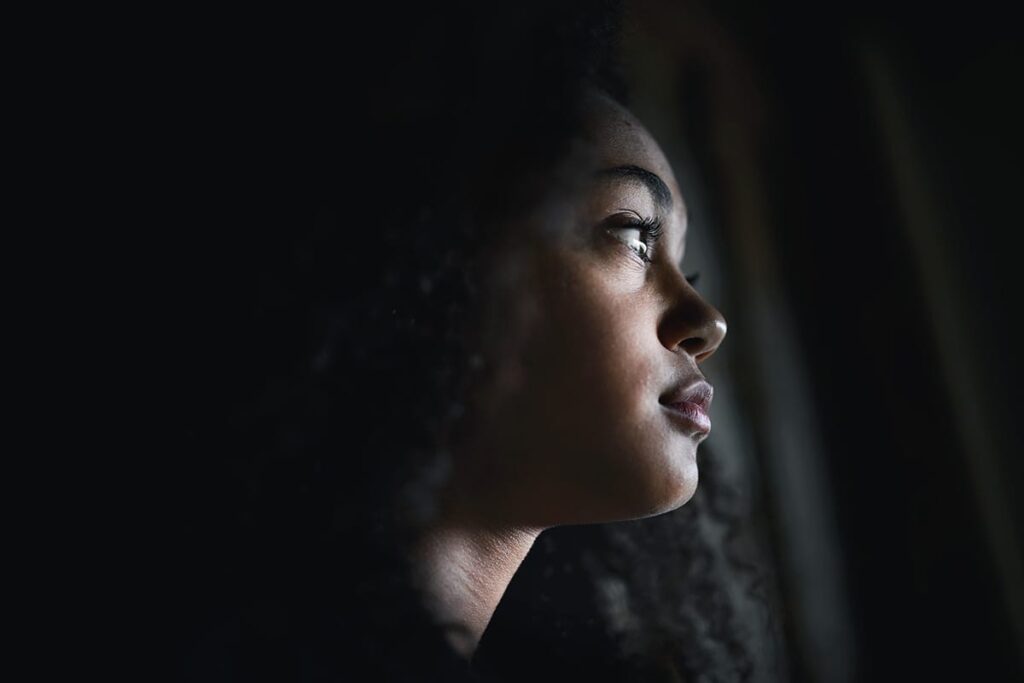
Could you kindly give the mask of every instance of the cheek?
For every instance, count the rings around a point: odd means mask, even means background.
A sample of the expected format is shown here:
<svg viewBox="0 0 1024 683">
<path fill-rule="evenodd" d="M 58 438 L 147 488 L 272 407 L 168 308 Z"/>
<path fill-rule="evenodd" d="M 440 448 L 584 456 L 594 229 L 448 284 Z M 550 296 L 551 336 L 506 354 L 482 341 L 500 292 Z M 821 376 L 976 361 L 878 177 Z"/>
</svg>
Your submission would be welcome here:
<svg viewBox="0 0 1024 683">
<path fill-rule="evenodd" d="M 610 521 L 643 517 L 676 508 L 692 496 L 697 483 L 696 444 L 668 423 L 657 400 L 658 393 L 654 384 L 655 368 L 640 355 L 624 360 L 608 355 L 604 364 L 597 359 L 589 368 L 605 368 L 600 378 L 596 376 L 574 403 L 551 407 L 551 430 L 559 436 L 551 441 L 559 446 L 546 456 L 559 465 L 550 480 L 556 482 L 566 503 L 564 513 L 576 522 Z"/>
<path fill-rule="evenodd" d="M 533 443 L 530 481 L 546 490 L 541 498 L 560 501 L 561 523 L 581 523 L 640 517 L 675 508 L 691 496 L 696 485 L 695 445 L 668 425 L 657 399 L 664 387 L 668 365 L 656 333 L 657 311 L 639 295 L 627 296 L 604 274 L 584 270 L 546 292 L 538 334 L 525 357 L 528 382 L 524 392 L 523 412 L 518 415 L 526 442 Z"/>
</svg>

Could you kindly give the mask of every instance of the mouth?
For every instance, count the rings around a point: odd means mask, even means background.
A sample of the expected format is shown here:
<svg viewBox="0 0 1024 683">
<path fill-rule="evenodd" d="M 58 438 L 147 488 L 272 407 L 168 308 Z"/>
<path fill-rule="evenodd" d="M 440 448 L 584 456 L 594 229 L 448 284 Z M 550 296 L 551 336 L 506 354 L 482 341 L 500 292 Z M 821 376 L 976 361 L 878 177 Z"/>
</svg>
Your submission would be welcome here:
<svg viewBox="0 0 1024 683">
<path fill-rule="evenodd" d="M 699 436 L 703 438 L 709 435 L 711 430 L 711 421 L 708 414 L 713 395 L 713 389 L 710 384 L 702 380 L 685 386 L 678 386 L 660 399 L 660 403 L 674 421 L 678 424 L 691 436 Z"/>
<path fill-rule="evenodd" d="M 699 404 L 686 401 L 669 404 L 663 404 L 663 406 L 673 419 L 680 423 L 690 436 L 701 435 L 705 437 L 709 435 L 711 430 L 711 421 L 706 411 Z"/>
</svg>

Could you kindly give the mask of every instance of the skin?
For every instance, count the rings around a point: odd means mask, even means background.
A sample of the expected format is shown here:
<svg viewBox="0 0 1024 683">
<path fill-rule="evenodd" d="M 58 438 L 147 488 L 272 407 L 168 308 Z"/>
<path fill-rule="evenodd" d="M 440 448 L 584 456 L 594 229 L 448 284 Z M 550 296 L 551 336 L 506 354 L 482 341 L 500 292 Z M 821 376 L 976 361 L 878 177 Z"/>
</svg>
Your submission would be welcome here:
<svg viewBox="0 0 1024 683">
<path fill-rule="evenodd" d="M 681 268 L 686 234 L 686 211 L 682 195 L 666 157 L 651 135 L 627 109 L 596 91 L 588 99 L 587 118 L 573 161 L 592 172 L 626 166 L 642 168 L 661 177 L 671 196 L 671 207 L 662 207 L 646 184 L 634 175 L 588 173 L 562 200 L 541 206 L 502 246 L 491 291 L 495 314 L 485 338 L 500 364 L 473 393 L 470 429 L 458 437 L 452 473 L 442 493 L 440 511 L 414 550 L 416 578 L 429 608 L 445 626 L 448 641 L 461 656 L 471 657 L 509 582 L 542 530 L 557 526 L 638 519 L 674 510 L 692 498 L 698 484 L 697 446 L 708 434 L 687 428 L 673 419 L 660 400 L 672 386 L 702 379 L 698 365 L 715 352 L 726 334 L 726 321 L 687 281 Z M 637 240 L 645 237 L 624 223 L 639 218 L 660 217 L 665 232 L 643 262 Z"/>
</svg>

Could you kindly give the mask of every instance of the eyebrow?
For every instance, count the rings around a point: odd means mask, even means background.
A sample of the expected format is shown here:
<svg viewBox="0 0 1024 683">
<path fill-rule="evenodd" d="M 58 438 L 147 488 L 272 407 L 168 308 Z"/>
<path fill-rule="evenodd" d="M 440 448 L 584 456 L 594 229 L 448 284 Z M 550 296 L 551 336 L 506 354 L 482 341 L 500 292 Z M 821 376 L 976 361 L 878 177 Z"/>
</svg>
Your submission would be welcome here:
<svg viewBox="0 0 1024 683">
<path fill-rule="evenodd" d="M 595 174 L 599 177 L 632 178 L 640 180 L 648 189 L 658 205 L 666 213 L 670 213 L 673 205 L 672 193 L 664 181 L 656 174 L 639 166 L 631 165 L 623 165 L 600 170 Z"/>
</svg>

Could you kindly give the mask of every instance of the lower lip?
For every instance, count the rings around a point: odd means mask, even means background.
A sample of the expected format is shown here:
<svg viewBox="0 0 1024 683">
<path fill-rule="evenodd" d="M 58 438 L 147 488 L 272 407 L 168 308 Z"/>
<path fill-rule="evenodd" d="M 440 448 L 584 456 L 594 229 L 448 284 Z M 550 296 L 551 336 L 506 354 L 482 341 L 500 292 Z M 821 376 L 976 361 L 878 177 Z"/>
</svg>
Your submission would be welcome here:
<svg viewBox="0 0 1024 683">
<path fill-rule="evenodd" d="M 705 434 L 709 434 L 711 430 L 711 421 L 707 414 L 698 403 L 687 402 L 679 402 L 681 403 L 667 404 L 663 405 L 674 418 L 692 431 Z"/>
</svg>

